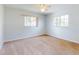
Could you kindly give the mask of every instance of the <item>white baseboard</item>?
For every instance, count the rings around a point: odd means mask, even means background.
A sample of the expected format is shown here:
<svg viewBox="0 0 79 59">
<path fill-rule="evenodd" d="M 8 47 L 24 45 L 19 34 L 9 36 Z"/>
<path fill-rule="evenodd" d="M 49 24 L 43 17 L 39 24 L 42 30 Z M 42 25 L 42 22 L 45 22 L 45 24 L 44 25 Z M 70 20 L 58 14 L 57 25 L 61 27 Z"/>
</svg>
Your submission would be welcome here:
<svg viewBox="0 0 79 59">
<path fill-rule="evenodd" d="M 53 35 L 47 34 L 50 36 L 57 38 L 68 41 L 79 44 L 79 42 L 72 39 L 68 40 L 68 39 L 63 38 Z"/>
<path fill-rule="evenodd" d="M 27 37 L 21 37 L 13 39 L 4 40 L 3 42 L 5 43 L 8 42 L 12 41 L 19 40 L 26 38 L 26 39 L 29 38 L 39 36 L 44 34 L 38 34 L 40 35 L 35 35 Z"/>
<path fill-rule="evenodd" d="M 27 39 L 28 38 L 39 36 L 44 34 L 40 34 L 40 35 L 31 36 L 27 37 L 21 37 L 13 39 L 11 39 L 3 41 L 3 43 L 11 41 L 18 40 L 25 38 Z M 65 40 L 75 43 L 79 44 L 79 42 L 77 41 L 71 40 L 73 39 L 68 40 L 64 38 L 58 37 L 54 35 L 47 34 L 48 35 L 54 37 Z M 3 47 L 1 46 L 0 46 L 1 49 Z M 46 35 L 46 34 L 45 34 L 45 35 Z"/>
</svg>

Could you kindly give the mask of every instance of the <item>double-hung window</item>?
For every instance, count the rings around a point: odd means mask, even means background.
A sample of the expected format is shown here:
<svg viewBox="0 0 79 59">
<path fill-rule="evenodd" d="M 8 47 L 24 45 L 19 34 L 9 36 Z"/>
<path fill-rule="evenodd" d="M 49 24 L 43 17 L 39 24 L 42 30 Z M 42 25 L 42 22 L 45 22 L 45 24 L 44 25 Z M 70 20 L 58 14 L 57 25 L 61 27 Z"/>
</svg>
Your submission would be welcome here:
<svg viewBox="0 0 79 59">
<path fill-rule="evenodd" d="M 24 26 L 31 27 L 36 27 L 37 25 L 37 17 L 33 16 L 24 16 Z"/>
<path fill-rule="evenodd" d="M 69 26 L 69 15 L 66 15 L 62 16 L 54 17 L 53 22 L 54 25 L 57 26 L 65 27 Z"/>
</svg>

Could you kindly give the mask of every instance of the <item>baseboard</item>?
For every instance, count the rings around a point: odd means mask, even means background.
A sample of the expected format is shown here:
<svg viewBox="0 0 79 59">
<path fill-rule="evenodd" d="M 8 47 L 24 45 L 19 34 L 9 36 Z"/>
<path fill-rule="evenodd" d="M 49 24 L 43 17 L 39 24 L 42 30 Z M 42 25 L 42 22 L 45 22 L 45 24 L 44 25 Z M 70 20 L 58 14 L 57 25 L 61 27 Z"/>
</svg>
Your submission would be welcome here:
<svg viewBox="0 0 79 59">
<path fill-rule="evenodd" d="M 43 36 L 50 36 L 47 34 L 43 34 Z"/>
<path fill-rule="evenodd" d="M 74 43 L 79 44 L 79 42 L 75 41 L 71 39 L 72 40 L 69 40 L 62 38 L 52 35 L 48 34 L 49 36 L 54 37 L 58 39 L 61 39 L 67 41 Z"/>
<path fill-rule="evenodd" d="M 26 38 L 26 39 L 35 37 L 40 36 L 47 36 L 56 37 L 54 38 L 65 40 L 70 42 L 79 44 L 79 42 L 73 40 L 69 40 L 62 38 L 52 35 L 48 34 L 39 34 L 41 35 L 37 35 L 28 37 L 22 37 L 14 39 L 10 39 L 2 42 L 4 43 L 13 41 L 20 40 Z M 1 46 L 0 46 L 1 49 L 3 47 Z"/>
<path fill-rule="evenodd" d="M 27 37 L 21 37 L 13 39 L 4 40 L 3 43 L 5 43 L 18 40 L 24 39 L 27 38 L 26 39 L 35 37 L 44 35 L 45 34 L 41 34 L 39 35 L 31 36 Z"/>
</svg>

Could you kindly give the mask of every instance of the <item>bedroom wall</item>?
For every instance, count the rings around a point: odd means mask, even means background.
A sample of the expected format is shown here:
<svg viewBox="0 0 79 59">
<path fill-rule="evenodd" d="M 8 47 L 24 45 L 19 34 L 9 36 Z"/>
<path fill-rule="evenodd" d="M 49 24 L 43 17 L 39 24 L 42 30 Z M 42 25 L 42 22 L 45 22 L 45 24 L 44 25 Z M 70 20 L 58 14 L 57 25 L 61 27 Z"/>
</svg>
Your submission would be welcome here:
<svg viewBox="0 0 79 59">
<path fill-rule="evenodd" d="M 79 33 L 79 25 L 78 27 L 79 23 L 79 5 L 75 4 L 74 5 L 70 4 L 65 5 L 67 4 L 57 4 L 59 5 L 55 4 L 57 5 L 53 5 L 52 12 L 51 14 L 44 15 L 31 12 L 27 11 L 14 8 L 12 8 L 6 7 L 5 10 L 5 23 L 4 21 L 5 26 L 4 29 L 5 27 L 4 33 L 5 35 L 4 36 L 5 40 L 4 41 L 16 40 L 17 39 L 26 38 L 35 36 L 43 34 L 46 34 L 59 38 L 71 41 L 78 43 L 79 43 L 79 35 L 78 37 Z M 24 27 L 24 21 L 22 16 L 20 16 L 24 14 L 27 15 L 33 15 L 39 17 L 39 26 L 37 27 L 31 27 L 33 28 L 28 27 Z M 62 16 L 64 15 L 69 15 L 69 26 L 67 27 L 62 27 L 54 26 L 53 23 L 53 18 L 56 16 Z"/>
<path fill-rule="evenodd" d="M 31 12 L 24 10 L 22 10 L 14 8 L 9 7 L 5 7 L 5 33 L 4 31 L 5 35 L 4 38 L 6 39 L 3 41 L 12 41 L 13 40 L 26 38 L 40 35 L 44 34 L 44 16 L 40 14 Z M 37 16 L 38 18 L 38 27 L 24 27 L 24 20 L 22 15 L 28 15 Z"/>
<path fill-rule="evenodd" d="M 2 5 L 0 5 L 0 48 L 1 50 L 3 43 L 3 38 L 4 40 L 3 35 L 4 31 L 3 33 L 3 27 L 4 15 L 4 6 Z"/>
<path fill-rule="evenodd" d="M 79 43 L 79 5 L 75 4 L 74 5 L 70 4 L 66 4 L 68 5 L 64 4 L 65 5 L 62 4 L 58 5 L 53 5 L 52 11 L 53 13 L 48 15 L 47 18 L 47 24 L 46 22 L 47 26 L 47 34 L 48 34 L 55 37 L 67 40 L 72 41 L 78 43 Z M 55 26 L 53 24 L 53 18 L 56 16 L 63 16 L 64 15 L 69 15 L 69 26 L 65 27 L 61 27 Z"/>
</svg>

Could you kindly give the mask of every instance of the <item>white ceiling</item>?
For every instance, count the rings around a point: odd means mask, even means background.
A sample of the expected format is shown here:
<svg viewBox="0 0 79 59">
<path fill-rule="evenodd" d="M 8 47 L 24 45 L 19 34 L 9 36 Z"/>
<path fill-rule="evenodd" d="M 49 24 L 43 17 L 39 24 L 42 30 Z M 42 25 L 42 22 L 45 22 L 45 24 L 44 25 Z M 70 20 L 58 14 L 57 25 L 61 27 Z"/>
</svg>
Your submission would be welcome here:
<svg viewBox="0 0 79 59">
<path fill-rule="evenodd" d="M 38 4 L 7 4 L 5 5 L 6 7 L 17 8 L 30 11 L 33 12 L 42 13 L 43 14 L 47 14 L 55 12 L 58 12 L 55 10 L 63 9 L 66 10 L 64 9 L 69 9 L 75 5 L 71 4 L 49 4 L 49 7 L 47 11 L 43 12 L 41 12 L 38 6 Z M 62 7 L 63 7 L 64 8 L 62 8 Z"/>
<path fill-rule="evenodd" d="M 53 11 L 50 9 L 54 8 L 51 6 L 54 6 L 50 4 L 47 11 L 43 12 L 40 11 L 38 4 L 8 4 L 4 6 L 9 7 L 17 8 L 30 11 L 34 12 L 48 14 L 46 13 L 51 13 Z"/>
</svg>

